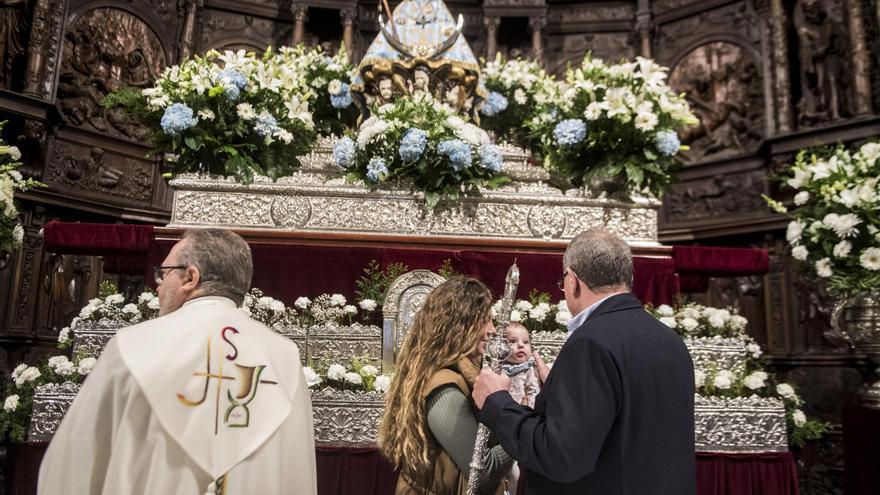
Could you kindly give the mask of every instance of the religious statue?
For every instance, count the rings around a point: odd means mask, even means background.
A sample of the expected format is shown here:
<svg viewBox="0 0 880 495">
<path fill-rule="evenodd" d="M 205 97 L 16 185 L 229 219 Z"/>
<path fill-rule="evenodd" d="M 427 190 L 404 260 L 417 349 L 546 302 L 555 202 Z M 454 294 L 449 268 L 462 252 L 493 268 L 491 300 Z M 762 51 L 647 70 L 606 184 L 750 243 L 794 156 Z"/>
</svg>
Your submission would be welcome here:
<svg viewBox="0 0 880 495">
<path fill-rule="evenodd" d="M 0 76 L 0 88 L 12 89 L 13 81 L 13 75 L 22 70 L 19 66 L 23 62 L 23 58 L 26 52 L 26 40 L 28 28 L 28 22 L 26 14 L 26 0 L 0 0 L 0 68 L 2 68 L 2 76 Z"/>
<path fill-rule="evenodd" d="M 408 88 L 411 96 L 418 97 L 430 95 L 430 76 L 427 68 L 423 66 L 418 66 L 413 72 L 413 79 Z"/>
<path fill-rule="evenodd" d="M 798 103 L 799 121 L 802 125 L 813 125 L 818 123 L 840 119 L 847 110 L 845 69 L 841 61 L 845 59 L 845 41 L 836 21 L 830 18 L 820 0 L 802 0 L 799 4 L 794 16 L 794 22 L 798 38 L 798 52 L 801 69 L 801 98 Z"/>
</svg>

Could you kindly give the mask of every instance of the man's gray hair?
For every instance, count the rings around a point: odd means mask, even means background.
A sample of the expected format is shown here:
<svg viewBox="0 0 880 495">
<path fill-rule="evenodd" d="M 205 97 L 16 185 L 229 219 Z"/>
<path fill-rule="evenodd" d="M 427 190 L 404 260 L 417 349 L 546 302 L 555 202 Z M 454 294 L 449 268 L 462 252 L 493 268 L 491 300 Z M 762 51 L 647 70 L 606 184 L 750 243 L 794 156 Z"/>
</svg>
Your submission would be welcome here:
<svg viewBox="0 0 880 495">
<path fill-rule="evenodd" d="M 182 237 L 186 242 L 181 251 L 180 263 L 198 268 L 200 275 L 199 289 L 203 295 L 228 297 L 238 305 L 242 304 L 245 295 L 250 288 L 253 272 L 251 249 L 241 236 L 229 230 L 217 229 L 187 230 Z"/>
<path fill-rule="evenodd" d="M 595 228 L 584 231 L 574 238 L 566 249 L 563 260 L 564 266 L 574 271 L 575 275 L 588 286 L 591 291 L 599 293 L 624 286 L 628 289 L 632 289 L 633 269 L 631 250 L 624 240 L 607 230 L 599 228 Z"/>
</svg>

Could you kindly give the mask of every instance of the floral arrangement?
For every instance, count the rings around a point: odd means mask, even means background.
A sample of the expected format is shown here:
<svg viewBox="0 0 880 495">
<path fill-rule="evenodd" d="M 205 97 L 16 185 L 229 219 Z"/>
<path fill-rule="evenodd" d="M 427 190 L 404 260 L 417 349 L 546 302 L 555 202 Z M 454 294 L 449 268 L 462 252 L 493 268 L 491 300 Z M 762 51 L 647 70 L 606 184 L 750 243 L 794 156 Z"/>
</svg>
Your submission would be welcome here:
<svg viewBox="0 0 880 495">
<path fill-rule="evenodd" d="M 778 202 L 765 198 L 776 211 L 787 214 L 791 218 L 786 235 L 793 257 L 808 264 L 818 276 L 827 280 L 830 291 L 841 296 L 877 289 L 880 285 L 880 213 L 877 208 L 880 201 L 880 143 L 873 142 L 862 145 L 855 153 L 842 146 L 801 151 L 793 164 L 781 178 L 783 185 L 795 191 L 793 208 L 789 210 Z"/>
<path fill-rule="evenodd" d="M 328 69 L 333 63 L 322 65 L 310 62 L 313 58 L 322 60 L 326 57 L 309 57 L 302 51 L 288 50 L 275 53 L 270 46 L 260 58 L 252 53 L 226 51 L 222 54 L 214 50 L 166 69 L 153 86 L 142 91 L 132 88 L 126 88 L 108 95 L 103 102 L 106 106 L 120 105 L 151 130 L 154 153 L 170 153 L 178 156 L 171 169 L 176 172 L 186 171 L 234 176 L 243 183 L 250 183 L 259 174 L 273 179 L 290 174 L 299 163 L 297 157 L 309 151 L 315 140 L 315 125 L 309 101 L 324 90 L 313 86 L 322 82 L 322 74 L 342 71 Z"/>
<path fill-rule="evenodd" d="M 349 390 L 363 392 L 375 391 L 383 394 L 388 390 L 392 376 L 381 374 L 379 367 L 370 364 L 366 364 L 354 359 L 349 367 L 336 363 L 331 364 L 325 368 L 317 369 L 311 366 L 302 367 L 307 386 L 313 390 L 319 390 L 325 388 L 331 388 L 341 390 Z"/>
<path fill-rule="evenodd" d="M 413 190 L 423 191 L 428 208 L 434 208 L 441 199 L 456 200 L 464 193 L 475 192 L 479 186 L 495 187 L 507 181 L 501 174 L 503 157 L 499 148 L 491 143 L 488 134 L 477 126 L 466 122 L 450 108 L 428 97 L 414 99 L 402 98 L 380 107 L 359 128 L 354 138 L 347 136 L 337 141 L 333 152 L 335 163 L 347 171 L 348 179 L 362 182 L 372 189 L 387 183 L 409 182 Z"/>
<path fill-rule="evenodd" d="M 494 132 L 498 140 L 503 140 L 524 148 L 530 148 L 531 139 L 522 123 L 532 116 L 535 106 L 547 102 L 547 87 L 556 83 L 535 61 L 522 59 L 506 60 L 499 53 L 495 59 L 484 64 L 481 74 L 481 79 L 489 93 L 480 110 L 482 127 Z"/>
<path fill-rule="evenodd" d="M 70 328 L 75 329 L 81 327 L 120 328 L 158 317 L 160 307 L 158 298 L 152 291 L 145 291 L 138 296 L 137 302 L 126 303 L 123 295 L 118 293 L 115 284 L 104 281 L 99 289 L 99 297 L 91 299 L 88 303 L 72 321 L 69 327 L 63 328 L 59 334 L 59 344 L 64 348 L 70 344 Z"/>
<path fill-rule="evenodd" d="M 555 304 L 550 304 L 550 296 L 546 293 L 542 293 L 532 290 L 528 300 L 515 300 L 509 321 L 522 323 L 531 333 L 542 332 L 567 331 L 566 325 L 572 316 L 564 299 Z M 499 300 L 491 309 L 494 318 L 500 309 L 501 301 Z"/>
<path fill-rule="evenodd" d="M 21 244 L 24 238 L 24 230 L 18 219 L 18 210 L 14 201 L 14 191 L 21 191 L 38 186 L 43 186 L 42 183 L 29 179 L 25 179 L 17 169 L 22 164 L 18 161 L 21 157 L 20 150 L 15 146 L 8 145 L 0 138 L 0 255 L 11 252 Z M 0 124 L 0 133 L 7 123 L 3 120 Z"/>
<path fill-rule="evenodd" d="M 381 269 L 377 260 L 372 259 L 363 270 L 363 274 L 356 282 L 355 294 L 358 300 L 358 305 L 364 313 L 364 318 L 371 323 L 376 323 L 381 314 L 375 312 L 383 306 L 386 293 L 389 286 L 398 277 L 409 271 L 408 267 L 402 263 L 392 263 Z"/>
<path fill-rule="evenodd" d="M 537 105 L 534 114 L 526 123 L 536 142 L 536 149 L 543 157 L 545 168 L 566 178 L 575 186 L 587 185 L 594 178 L 633 192 L 646 191 L 659 196 L 672 181 L 672 172 L 678 163 L 675 156 L 682 147 L 676 131 L 686 125 L 698 123 L 684 98 L 673 93 L 666 83 L 666 69 L 648 59 L 638 58 L 634 61 L 610 65 L 588 54 L 578 68 L 568 70 L 564 81 L 560 81 L 556 95 Z M 614 186 L 608 186 L 610 193 Z"/>
<path fill-rule="evenodd" d="M 260 289 L 253 288 L 246 296 L 240 309 L 256 320 L 276 330 L 293 327 L 308 328 L 314 325 L 335 324 L 352 324 L 358 311 L 356 306 L 348 304 L 346 298 L 340 294 L 323 294 L 313 299 L 306 297 L 298 297 L 292 306 L 286 306 L 279 300 L 264 295 Z"/>
<path fill-rule="evenodd" d="M 790 446 L 801 447 L 808 440 L 819 439 L 828 428 L 826 423 L 813 419 L 808 419 L 802 409 L 804 402 L 789 383 L 778 382 L 773 375 L 764 370 L 759 359 L 763 353 L 761 348 L 745 331 L 749 320 L 739 315 L 734 308 L 721 309 L 688 303 L 676 308 L 666 305 L 647 309 L 660 321 L 675 330 L 685 338 L 720 342 L 724 339 L 735 339 L 745 351 L 746 358 L 739 361 L 730 368 L 726 368 L 714 361 L 695 367 L 695 386 L 698 394 L 707 397 L 725 397 L 729 398 L 754 396 L 780 399 L 785 406 Z"/>
</svg>

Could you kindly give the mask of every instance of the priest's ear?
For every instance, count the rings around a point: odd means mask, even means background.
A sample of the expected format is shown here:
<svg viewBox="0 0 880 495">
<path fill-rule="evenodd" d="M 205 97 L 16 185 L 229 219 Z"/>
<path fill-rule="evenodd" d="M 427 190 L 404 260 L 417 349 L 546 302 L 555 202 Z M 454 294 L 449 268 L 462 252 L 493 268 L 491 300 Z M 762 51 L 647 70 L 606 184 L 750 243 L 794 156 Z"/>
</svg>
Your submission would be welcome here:
<svg viewBox="0 0 880 495">
<path fill-rule="evenodd" d="M 193 292 L 197 290 L 201 281 L 201 274 L 199 270 L 196 266 L 191 265 L 186 268 L 185 273 L 185 278 L 180 288 L 188 292 Z"/>
</svg>

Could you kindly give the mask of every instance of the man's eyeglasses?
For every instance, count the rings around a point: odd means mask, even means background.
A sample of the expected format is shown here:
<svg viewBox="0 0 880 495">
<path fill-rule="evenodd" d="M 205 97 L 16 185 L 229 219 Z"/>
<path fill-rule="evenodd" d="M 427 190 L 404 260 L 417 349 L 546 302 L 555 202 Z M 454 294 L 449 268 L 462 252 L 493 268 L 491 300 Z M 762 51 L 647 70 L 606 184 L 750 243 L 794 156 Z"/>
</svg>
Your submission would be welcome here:
<svg viewBox="0 0 880 495">
<path fill-rule="evenodd" d="M 154 266 L 154 279 L 157 285 L 161 284 L 163 280 L 165 275 L 171 270 L 180 269 L 185 269 L 189 267 L 186 265 L 177 265 L 173 266 Z"/>
</svg>

